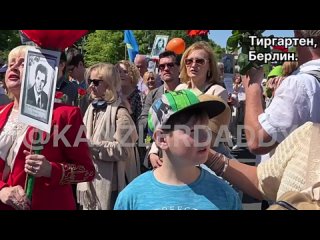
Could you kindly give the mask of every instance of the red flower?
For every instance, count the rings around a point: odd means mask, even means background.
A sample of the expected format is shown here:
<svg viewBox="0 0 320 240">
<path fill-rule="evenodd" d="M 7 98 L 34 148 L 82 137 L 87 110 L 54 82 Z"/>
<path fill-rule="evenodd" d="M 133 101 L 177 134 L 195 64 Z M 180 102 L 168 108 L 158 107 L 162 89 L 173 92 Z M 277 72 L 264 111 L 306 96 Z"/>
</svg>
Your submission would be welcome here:
<svg viewBox="0 0 320 240">
<path fill-rule="evenodd" d="M 86 95 L 87 93 L 85 89 L 80 88 L 79 87 L 78 92 L 79 97 Z"/>
<path fill-rule="evenodd" d="M 80 102 L 81 98 L 87 94 L 87 91 L 86 90 L 82 88 L 78 88 L 78 107 L 80 107 Z"/>
<path fill-rule="evenodd" d="M 62 99 L 64 95 L 64 93 L 60 91 L 56 91 L 55 96 L 56 99 Z"/>
<path fill-rule="evenodd" d="M 60 91 L 56 91 L 55 96 L 55 100 L 56 98 L 55 102 L 61 103 L 65 103 L 66 101 L 66 97 L 67 97 L 64 93 Z"/>
<path fill-rule="evenodd" d="M 209 31 L 210 30 L 187 30 L 187 32 L 188 36 L 193 37 L 195 36 L 208 35 Z"/>
</svg>

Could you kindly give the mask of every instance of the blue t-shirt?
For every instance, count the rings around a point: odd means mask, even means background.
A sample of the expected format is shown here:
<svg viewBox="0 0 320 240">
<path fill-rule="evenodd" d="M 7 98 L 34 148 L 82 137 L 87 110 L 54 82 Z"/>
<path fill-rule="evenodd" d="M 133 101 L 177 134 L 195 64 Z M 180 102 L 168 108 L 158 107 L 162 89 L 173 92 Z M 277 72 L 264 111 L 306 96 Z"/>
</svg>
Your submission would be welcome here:
<svg viewBox="0 0 320 240">
<path fill-rule="evenodd" d="M 198 179 L 189 185 L 181 185 L 177 186 L 160 183 L 154 176 L 154 172 L 152 170 L 141 175 L 134 180 L 122 191 L 120 193 L 116 201 L 114 209 L 117 210 L 238 210 L 243 208 L 237 193 L 224 181 L 201 168 L 201 173 Z"/>
</svg>

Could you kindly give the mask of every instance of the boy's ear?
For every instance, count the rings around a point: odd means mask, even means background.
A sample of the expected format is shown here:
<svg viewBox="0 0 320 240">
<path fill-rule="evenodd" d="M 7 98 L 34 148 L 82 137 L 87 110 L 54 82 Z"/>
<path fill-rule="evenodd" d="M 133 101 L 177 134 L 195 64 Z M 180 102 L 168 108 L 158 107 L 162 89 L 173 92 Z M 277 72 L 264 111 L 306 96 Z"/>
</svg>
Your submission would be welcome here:
<svg viewBox="0 0 320 240">
<path fill-rule="evenodd" d="M 160 149 L 165 150 L 168 148 L 166 137 L 166 134 L 162 131 L 164 130 L 158 129 L 154 132 L 153 138 L 154 136 L 154 140 L 156 144 Z"/>
</svg>

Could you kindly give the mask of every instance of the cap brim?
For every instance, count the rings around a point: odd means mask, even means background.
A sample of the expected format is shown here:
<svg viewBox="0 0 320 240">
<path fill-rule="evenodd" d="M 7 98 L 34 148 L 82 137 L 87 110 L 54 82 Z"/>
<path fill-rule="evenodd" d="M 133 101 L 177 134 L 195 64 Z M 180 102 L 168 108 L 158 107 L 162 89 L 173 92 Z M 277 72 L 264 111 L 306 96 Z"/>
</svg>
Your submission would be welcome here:
<svg viewBox="0 0 320 240">
<path fill-rule="evenodd" d="M 200 101 L 200 107 L 203 107 L 206 112 L 208 113 L 209 119 L 210 119 L 219 115 L 225 111 L 228 106 L 226 102 L 221 98 L 217 96 L 205 94 L 199 96 L 198 97 Z"/>
<path fill-rule="evenodd" d="M 282 74 L 283 70 L 281 65 L 279 66 L 277 66 L 273 68 L 270 72 L 267 77 L 267 79 L 275 77 L 279 77 L 283 75 Z"/>
<path fill-rule="evenodd" d="M 207 112 L 209 119 L 213 118 L 219 115 L 225 111 L 227 106 L 227 104 L 219 97 L 211 95 L 203 94 L 197 97 L 200 101 L 199 103 L 191 105 L 179 111 L 172 115 L 173 116 L 178 113 L 180 113 L 188 110 L 197 109 L 201 109 L 206 112 Z M 167 121 L 172 117 L 170 115 L 170 117 Z"/>
</svg>

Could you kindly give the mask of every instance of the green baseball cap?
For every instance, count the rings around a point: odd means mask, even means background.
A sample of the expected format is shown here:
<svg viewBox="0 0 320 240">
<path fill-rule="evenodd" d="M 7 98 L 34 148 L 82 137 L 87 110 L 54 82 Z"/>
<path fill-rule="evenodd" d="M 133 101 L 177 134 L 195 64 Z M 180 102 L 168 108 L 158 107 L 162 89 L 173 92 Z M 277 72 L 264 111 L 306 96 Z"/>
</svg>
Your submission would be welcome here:
<svg viewBox="0 0 320 240">
<path fill-rule="evenodd" d="M 183 90 L 175 91 L 166 93 L 162 95 L 162 97 L 154 102 L 149 111 L 148 117 L 148 121 L 149 135 L 152 136 L 154 131 L 159 128 L 165 125 L 172 116 L 185 110 L 200 108 L 207 112 L 210 119 L 224 112 L 226 105 L 224 101 L 220 97 L 216 96 L 203 94 L 199 96 L 196 95 L 196 93 L 188 89 Z"/>
<path fill-rule="evenodd" d="M 277 66 L 273 68 L 270 72 L 267 77 L 268 79 L 272 77 L 277 77 L 282 76 L 283 72 L 282 74 L 282 66 L 280 65 L 281 66 Z"/>
</svg>

